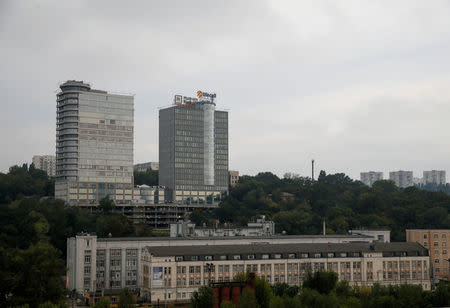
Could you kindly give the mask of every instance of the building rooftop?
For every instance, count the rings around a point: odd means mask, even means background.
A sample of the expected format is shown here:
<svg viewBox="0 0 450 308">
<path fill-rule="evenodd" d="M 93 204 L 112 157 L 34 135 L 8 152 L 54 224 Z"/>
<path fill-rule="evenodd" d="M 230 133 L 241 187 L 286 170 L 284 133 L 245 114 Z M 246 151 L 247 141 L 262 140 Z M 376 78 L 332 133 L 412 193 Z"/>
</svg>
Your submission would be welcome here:
<svg viewBox="0 0 450 308">
<path fill-rule="evenodd" d="M 183 240 L 187 241 L 210 240 L 218 241 L 222 240 L 245 239 L 293 239 L 297 238 L 302 239 L 310 239 L 343 238 L 348 238 L 356 240 L 361 239 L 372 239 L 373 237 L 366 235 L 302 235 L 275 235 L 271 236 L 231 236 L 209 237 L 201 237 L 189 238 L 178 237 L 174 238 L 168 237 L 124 237 L 98 238 L 97 240 L 98 242 L 107 241 L 176 241 Z"/>
<path fill-rule="evenodd" d="M 342 252 L 351 253 L 365 253 L 376 252 L 394 256 L 404 254 L 404 256 L 428 256 L 428 250 L 419 244 L 411 242 L 392 242 L 390 243 L 324 243 L 278 244 L 263 244 L 241 245 L 225 245 L 183 246 L 165 246 L 147 247 L 148 251 L 154 256 L 161 257 L 167 256 L 212 255 L 247 254 L 272 254 L 276 253 L 285 254 L 294 253 L 298 254 L 305 253 L 338 253 Z"/>
</svg>

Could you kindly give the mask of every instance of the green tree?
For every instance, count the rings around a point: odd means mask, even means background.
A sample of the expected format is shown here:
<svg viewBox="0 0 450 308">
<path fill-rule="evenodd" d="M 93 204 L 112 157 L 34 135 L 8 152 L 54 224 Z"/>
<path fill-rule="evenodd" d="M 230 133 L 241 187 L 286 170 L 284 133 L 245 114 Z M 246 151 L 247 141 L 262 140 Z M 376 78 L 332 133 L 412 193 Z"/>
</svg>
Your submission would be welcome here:
<svg viewBox="0 0 450 308">
<path fill-rule="evenodd" d="M 105 214 L 109 214 L 112 213 L 113 209 L 114 209 L 115 205 L 114 201 L 108 196 L 106 196 L 100 200 L 98 208 L 101 212 Z"/>
<path fill-rule="evenodd" d="M 254 292 L 252 289 L 248 288 L 244 288 L 244 289 L 241 295 L 240 299 L 238 303 L 238 308 L 255 308 L 257 307 L 257 303 Z"/>
<path fill-rule="evenodd" d="M 110 308 L 111 303 L 109 299 L 102 297 L 99 302 L 98 302 L 92 307 L 95 308 Z"/>
<path fill-rule="evenodd" d="M 303 287 L 316 290 L 320 293 L 325 294 L 329 293 L 335 288 L 338 278 L 336 273 L 332 271 L 318 271 L 313 274 L 308 273 L 307 279 L 303 282 Z"/>
<path fill-rule="evenodd" d="M 25 250 L 13 249 L 1 253 L 2 263 L 7 266 L 5 280 L 2 279 L 1 291 L 2 297 L 0 301 L 5 299 L 7 294 L 6 306 L 14 306 L 18 305 L 29 304 L 34 307 L 49 301 L 53 303 L 58 303 L 64 299 L 65 291 L 61 282 L 61 278 L 65 273 L 65 269 L 64 261 L 59 258 L 60 254 L 55 248 L 48 243 L 40 242 Z"/>
<path fill-rule="evenodd" d="M 193 292 L 191 299 L 192 304 L 193 308 L 210 308 L 214 306 L 216 301 L 215 294 L 213 288 L 209 286 L 201 286 L 197 291 Z"/>
<path fill-rule="evenodd" d="M 271 298 L 270 299 L 268 307 L 271 308 L 285 308 L 285 304 L 283 298 L 282 298 L 279 296 L 274 296 Z M 291 308 L 290 306 L 289 308 Z"/>
<path fill-rule="evenodd" d="M 119 295 L 119 297 L 118 308 L 134 308 L 136 303 L 134 295 L 132 294 L 128 288 L 123 288 Z"/>
<path fill-rule="evenodd" d="M 232 302 L 230 301 L 222 301 L 220 305 L 220 308 L 235 308 Z"/>
<path fill-rule="evenodd" d="M 256 277 L 255 280 L 255 294 L 256 300 L 258 304 L 258 307 L 263 308 L 268 308 L 269 306 L 270 299 L 273 297 L 273 293 L 271 288 L 267 280 L 266 280 L 261 277 Z"/>
</svg>

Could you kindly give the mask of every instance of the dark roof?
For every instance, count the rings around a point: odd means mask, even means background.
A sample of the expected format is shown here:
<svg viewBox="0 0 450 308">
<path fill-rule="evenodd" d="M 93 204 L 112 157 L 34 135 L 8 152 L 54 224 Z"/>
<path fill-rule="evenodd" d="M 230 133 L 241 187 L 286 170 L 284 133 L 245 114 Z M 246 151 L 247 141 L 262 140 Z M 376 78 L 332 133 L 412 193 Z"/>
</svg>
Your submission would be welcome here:
<svg viewBox="0 0 450 308">
<path fill-rule="evenodd" d="M 313 244 L 309 243 L 293 244 L 263 244 L 241 245 L 230 245 L 174 246 L 146 247 L 152 255 L 161 257 L 166 256 L 195 256 L 210 255 L 257 254 L 281 254 L 285 255 L 294 253 L 299 255 L 303 253 L 313 254 L 316 253 L 339 253 L 343 252 L 350 253 L 380 252 L 387 256 L 391 254 L 395 255 L 403 253 L 407 255 L 428 255 L 428 250 L 419 244 L 411 242 L 394 242 L 390 243 L 321 243 Z"/>
</svg>

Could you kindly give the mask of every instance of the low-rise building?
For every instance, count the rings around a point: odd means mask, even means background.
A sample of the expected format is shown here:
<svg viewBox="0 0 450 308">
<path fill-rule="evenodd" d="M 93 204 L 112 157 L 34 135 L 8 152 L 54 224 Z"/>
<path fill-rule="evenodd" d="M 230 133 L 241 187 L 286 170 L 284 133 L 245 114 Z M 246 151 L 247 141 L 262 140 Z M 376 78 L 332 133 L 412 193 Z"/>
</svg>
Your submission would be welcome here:
<svg viewBox="0 0 450 308">
<path fill-rule="evenodd" d="M 390 242 L 390 230 L 386 230 L 364 229 L 355 229 L 353 230 L 349 230 L 349 234 L 358 235 L 362 235 L 371 236 L 374 240 L 374 242 Z"/>
<path fill-rule="evenodd" d="M 441 279 L 450 280 L 450 252 L 447 247 L 450 245 L 450 229 L 406 229 L 406 241 L 419 243 L 429 250 L 430 260 L 431 276 L 437 280 Z"/>
<path fill-rule="evenodd" d="M 159 162 L 145 162 L 147 163 L 143 163 L 135 164 L 134 167 L 134 171 L 144 172 L 148 170 L 148 169 L 153 170 L 159 170 Z"/>
<path fill-rule="evenodd" d="M 237 171 L 229 170 L 229 183 L 231 187 L 234 187 L 239 181 L 239 171 Z"/>
<path fill-rule="evenodd" d="M 142 287 L 141 296 L 153 303 L 166 300 L 168 304 L 172 301 L 187 299 L 201 286 L 214 282 L 223 282 L 232 281 L 234 276 L 247 271 L 252 272 L 265 279 L 270 283 L 286 283 L 292 285 L 300 285 L 305 279 L 309 273 L 321 270 L 330 270 L 337 273 L 339 280 L 346 280 L 352 285 L 372 285 L 376 283 L 384 285 L 414 284 L 419 285 L 426 290 L 430 290 L 429 263 L 428 250 L 417 243 L 330 243 L 315 244 L 297 243 L 293 244 L 226 245 L 206 246 L 147 247 L 142 254 Z"/>
<path fill-rule="evenodd" d="M 189 221 L 181 221 L 170 225 L 170 237 L 212 237 L 235 236 L 271 236 L 275 234 L 275 223 L 272 221 L 266 221 L 264 215 L 262 218 L 258 219 L 254 222 L 249 222 L 247 226 L 239 227 L 230 226 L 230 227 L 223 226 L 207 227 L 208 226 L 200 227 Z"/>
<path fill-rule="evenodd" d="M 262 236 L 234 236 L 183 238 L 179 237 L 117 238 L 111 237 L 99 238 L 95 235 L 87 234 L 81 234 L 67 239 L 67 288 L 82 293 L 86 291 L 92 292 L 98 290 L 119 289 L 127 287 L 132 291 L 142 287 L 141 259 L 143 249 L 149 247 L 199 247 L 203 246 L 207 247 L 222 246 L 234 247 L 241 246 L 255 247 L 261 245 L 273 245 L 277 244 L 292 245 L 306 243 L 311 244 L 366 243 L 371 244 L 373 240 L 372 236 L 362 235 L 284 235 Z"/>
<path fill-rule="evenodd" d="M 360 175 L 360 181 L 369 186 L 372 186 L 374 182 L 381 180 L 383 180 L 383 172 L 380 172 L 371 171 L 367 172 L 361 172 Z"/>
</svg>

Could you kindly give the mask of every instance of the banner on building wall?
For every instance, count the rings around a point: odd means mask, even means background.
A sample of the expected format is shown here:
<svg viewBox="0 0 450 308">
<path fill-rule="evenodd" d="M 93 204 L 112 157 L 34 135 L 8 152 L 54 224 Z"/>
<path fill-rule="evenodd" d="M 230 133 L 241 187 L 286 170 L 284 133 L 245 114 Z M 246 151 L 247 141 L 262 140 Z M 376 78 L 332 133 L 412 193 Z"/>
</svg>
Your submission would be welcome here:
<svg viewBox="0 0 450 308">
<path fill-rule="evenodd" d="M 152 286 L 153 287 L 163 287 L 163 267 L 153 267 Z"/>
</svg>

